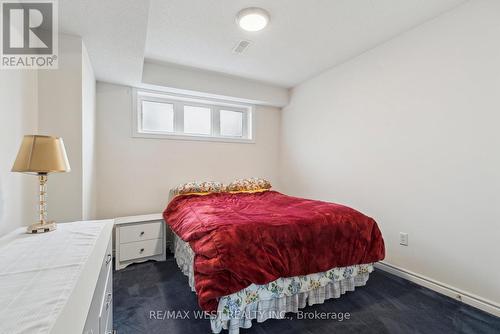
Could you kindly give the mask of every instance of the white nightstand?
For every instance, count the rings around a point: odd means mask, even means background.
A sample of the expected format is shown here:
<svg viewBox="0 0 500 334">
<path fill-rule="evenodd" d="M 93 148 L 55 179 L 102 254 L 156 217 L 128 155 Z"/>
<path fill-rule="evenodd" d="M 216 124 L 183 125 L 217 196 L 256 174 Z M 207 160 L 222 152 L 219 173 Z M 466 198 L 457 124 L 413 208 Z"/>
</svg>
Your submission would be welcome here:
<svg viewBox="0 0 500 334">
<path fill-rule="evenodd" d="M 150 214 L 137 216 L 121 217 L 115 219 L 115 270 L 120 270 L 133 263 L 143 262 L 149 260 L 166 261 L 166 249 L 167 245 L 166 240 L 167 230 L 166 225 L 161 214 Z"/>
</svg>

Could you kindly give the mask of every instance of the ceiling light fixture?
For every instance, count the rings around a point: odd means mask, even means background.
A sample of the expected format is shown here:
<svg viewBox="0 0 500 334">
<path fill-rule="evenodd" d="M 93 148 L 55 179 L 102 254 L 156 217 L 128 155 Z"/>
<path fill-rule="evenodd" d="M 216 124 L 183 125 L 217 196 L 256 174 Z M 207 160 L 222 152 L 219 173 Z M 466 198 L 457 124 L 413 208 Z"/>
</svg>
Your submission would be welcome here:
<svg viewBox="0 0 500 334">
<path fill-rule="evenodd" d="M 261 8 L 251 7 L 253 8 L 247 8 L 242 10 L 237 14 L 236 21 L 241 28 L 247 31 L 255 32 L 264 29 L 267 25 L 270 19 L 268 12 Z"/>
</svg>

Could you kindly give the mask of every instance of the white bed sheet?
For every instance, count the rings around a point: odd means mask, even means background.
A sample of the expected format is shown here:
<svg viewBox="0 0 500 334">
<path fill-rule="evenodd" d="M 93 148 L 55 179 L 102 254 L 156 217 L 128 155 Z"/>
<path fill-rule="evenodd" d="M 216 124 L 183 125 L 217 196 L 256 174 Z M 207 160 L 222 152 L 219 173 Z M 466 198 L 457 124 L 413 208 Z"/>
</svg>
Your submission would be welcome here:
<svg viewBox="0 0 500 334">
<path fill-rule="evenodd" d="M 60 313 L 72 292 L 82 269 L 93 247 L 105 224 L 92 222 L 77 222 L 68 224 L 58 224 L 56 231 L 40 234 L 25 234 L 25 228 L 19 228 L 0 239 L 0 333 L 48 333 L 54 325 Z"/>
</svg>

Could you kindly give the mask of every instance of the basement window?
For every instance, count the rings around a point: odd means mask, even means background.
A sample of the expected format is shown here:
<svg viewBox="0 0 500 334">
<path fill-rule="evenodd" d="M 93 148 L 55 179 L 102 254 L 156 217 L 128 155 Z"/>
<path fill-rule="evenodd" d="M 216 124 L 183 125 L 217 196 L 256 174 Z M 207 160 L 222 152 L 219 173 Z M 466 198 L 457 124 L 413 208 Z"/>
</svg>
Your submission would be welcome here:
<svg viewBox="0 0 500 334">
<path fill-rule="evenodd" d="M 241 142 L 245 143 L 252 142 L 254 138 L 252 130 L 253 122 L 253 106 L 244 104 L 234 103 L 230 101 L 214 100 L 194 96 L 178 95 L 135 89 L 134 94 L 134 118 L 133 137 L 166 139 Z"/>
</svg>

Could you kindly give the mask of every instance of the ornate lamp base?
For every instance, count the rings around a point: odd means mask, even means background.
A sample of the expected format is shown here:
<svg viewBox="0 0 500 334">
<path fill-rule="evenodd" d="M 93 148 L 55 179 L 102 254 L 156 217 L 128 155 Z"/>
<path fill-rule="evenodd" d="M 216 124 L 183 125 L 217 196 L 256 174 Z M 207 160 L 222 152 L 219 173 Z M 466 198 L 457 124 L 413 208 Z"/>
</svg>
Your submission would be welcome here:
<svg viewBox="0 0 500 334">
<path fill-rule="evenodd" d="M 57 226 L 55 222 L 47 222 L 43 223 L 39 222 L 31 225 L 27 227 L 27 233 L 35 234 L 36 233 L 43 233 L 52 231 L 56 230 Z"/>
<path fill-rule="evenodd" d="M 37 223 L 30 225 L 27 229 L 27 233 L 35 234 L 38 233 L 43 233 L 52 231 L 56 230 L 56 223 L 52 221 L 47 221 L 47 208 L 46 210 L 47 201 L 46 196 L 47 192 L 46 188 L 47 178 L 47 173 L 38 173 L 39 181 L 39 220 Z"/>
</svg>

